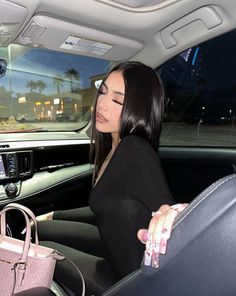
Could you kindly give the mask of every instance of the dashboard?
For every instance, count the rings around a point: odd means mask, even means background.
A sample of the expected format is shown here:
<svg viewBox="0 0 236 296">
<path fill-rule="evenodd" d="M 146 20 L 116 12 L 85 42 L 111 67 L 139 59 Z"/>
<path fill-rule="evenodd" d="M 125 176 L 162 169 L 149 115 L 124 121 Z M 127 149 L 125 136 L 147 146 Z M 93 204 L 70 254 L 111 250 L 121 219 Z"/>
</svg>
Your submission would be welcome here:
<svg viewBox="0 0 236 296">
<path fill-rule="evenodd" d="M 32 168 L 33 170 L 33 161 L 32 154 L 33 156 L 33 151 L 23 151 L 17 153 L 13 152 L 7 153 L 1 153 L 0 156 L 0 179 L 3 180 L 18 178 L 28 176 L 32 174 L 33 173 Z"/>
<path fill-rule="evenodd" d="M 31 147 L 11 147 L 6 149 L 7 151 L 0 150 L 0 206 L 10 201 L 18 201 L 24 199 L 28 201 L 37 195 L 57 187 L 74 182 L 85 174 L 91 175 L 92 169 L 88 157 L 89 143 L 70 144 L 66 145 L 57 141 L 52 141 L 50 146 L 42 141 L 40 141 L 40 145 L 31 145 Z"/>
</svg>

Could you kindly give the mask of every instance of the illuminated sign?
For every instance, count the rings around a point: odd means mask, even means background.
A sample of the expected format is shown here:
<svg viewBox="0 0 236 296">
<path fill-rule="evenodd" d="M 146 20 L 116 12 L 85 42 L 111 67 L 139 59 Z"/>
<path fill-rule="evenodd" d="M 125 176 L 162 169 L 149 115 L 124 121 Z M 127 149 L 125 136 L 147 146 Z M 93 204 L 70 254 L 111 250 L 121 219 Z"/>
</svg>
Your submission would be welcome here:
<svg viewBox="0 0 236 296">
<path fill-rule="evenodd" d="M 18 99 L 18 103 L 26 103 L 26 98 L 24 97 L 19 97 Z"/>
<path fill-rule="evenodd" d="M 53 101 L 54 105 L 58 105 L 60 103 L 60 99 L 59 98 L 55 98 Z"/>
</svg>

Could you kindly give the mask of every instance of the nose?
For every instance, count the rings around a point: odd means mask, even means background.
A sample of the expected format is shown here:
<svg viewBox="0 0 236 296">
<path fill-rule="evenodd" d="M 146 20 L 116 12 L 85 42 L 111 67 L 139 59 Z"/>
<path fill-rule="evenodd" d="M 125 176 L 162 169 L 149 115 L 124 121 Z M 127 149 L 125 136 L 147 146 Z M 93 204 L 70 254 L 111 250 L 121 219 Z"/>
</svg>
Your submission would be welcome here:
<svg viewBox="0 0 236 296">
<path fill-rule="evenodd" d="M 108 97 L 107 95 L 103 95 L 99 97 L 97 101 L 97 108 L 101 110 L 107 111 L 109 107 L 109 102 Z"/>
</svg>

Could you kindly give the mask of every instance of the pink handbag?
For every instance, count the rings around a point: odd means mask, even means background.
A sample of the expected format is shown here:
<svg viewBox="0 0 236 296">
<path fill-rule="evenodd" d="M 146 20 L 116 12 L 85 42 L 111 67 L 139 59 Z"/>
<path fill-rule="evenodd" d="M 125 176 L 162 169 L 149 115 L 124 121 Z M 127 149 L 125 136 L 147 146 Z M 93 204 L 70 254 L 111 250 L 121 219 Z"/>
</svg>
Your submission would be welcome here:
<svg viewBox="0 0 236 296">
<path fill-rule="evenodd" d="M 45 247 L 39 245 L 37 229 L 37 223 L 34 215 L 32 211 L 24 206 L 15 203 L 11 203 L 4 207 L 4 209 L 0 212 L 1 220 L 0 249 L 0 295 L 9 296 L 15 293 L 34 287 L 42 286 L 50 288 L 52 282 L 56 261 L 59 260 L 64 259 L 64 257 L 51 248 Z M 24 216 L 26 224 L 26 230 L 25 241 L 6 236 L 6 212 L 10 210 L 19 210 Z M 29 217 L 34 222 L 35 228 L 35 244 L 31 243 L 31 229 Z"/>
</svg>

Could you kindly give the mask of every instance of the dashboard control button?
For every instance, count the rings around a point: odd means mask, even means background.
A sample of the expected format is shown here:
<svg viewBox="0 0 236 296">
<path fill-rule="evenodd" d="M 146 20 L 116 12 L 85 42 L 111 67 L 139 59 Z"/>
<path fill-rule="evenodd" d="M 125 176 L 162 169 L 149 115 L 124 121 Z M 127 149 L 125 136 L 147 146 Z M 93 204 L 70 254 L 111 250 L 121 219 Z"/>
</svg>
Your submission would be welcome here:
<svg viewBox="0 0 236 296">
<path fill-rule="evenodd" d="M 5 191 L 8 197 L 12 197 L 16 195 L 18 190 L 18 189 L 16 185 L 17 184 L 12 183 L 8 184 L 5 188 Z"/>
</svg>

